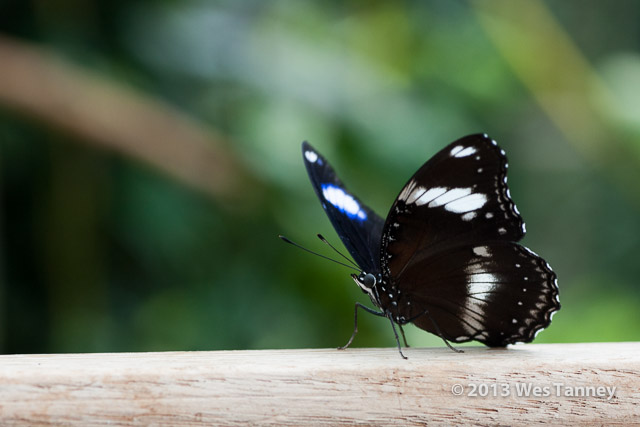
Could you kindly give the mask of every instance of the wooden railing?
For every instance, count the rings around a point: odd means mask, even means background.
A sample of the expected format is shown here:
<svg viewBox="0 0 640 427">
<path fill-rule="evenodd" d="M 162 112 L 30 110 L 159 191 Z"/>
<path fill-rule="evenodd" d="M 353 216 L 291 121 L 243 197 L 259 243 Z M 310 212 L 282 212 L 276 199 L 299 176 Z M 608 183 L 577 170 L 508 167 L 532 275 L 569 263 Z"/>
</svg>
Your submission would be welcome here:
<svg viewBox="0 0 640 427">
<path fill-rule="evenodd" d="M 410 425 L 463 423 L 512 425 L 545 422 L 573 424 L 580 423 L 640 423 L 640 343 L 599 343 L 595 344 L 550 344 L 518 345 L 505 349 L 466 346 L 464 354 L 457 354 L 445 348 L 409 348 L 405 352 L 409 359 L 404 361 L 395 349 L 295 350 L 85 354 L 17 355 L 0 355 L 0 425 L 25 424 L 93 425 L 98 424 L 135 425 L 212 425 L 272 424 L 281 425 L 361 424 Z"/>
</svg>

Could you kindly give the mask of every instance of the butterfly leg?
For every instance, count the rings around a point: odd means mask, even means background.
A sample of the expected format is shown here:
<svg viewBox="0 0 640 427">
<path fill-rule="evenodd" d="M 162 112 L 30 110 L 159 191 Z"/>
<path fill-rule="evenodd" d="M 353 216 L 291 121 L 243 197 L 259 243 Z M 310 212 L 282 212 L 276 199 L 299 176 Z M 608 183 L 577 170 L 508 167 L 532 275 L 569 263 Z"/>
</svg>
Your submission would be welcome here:
<svg viewBox="0 0 640 427">
<path fill-rule="evenodd" d="M 377 316 L 386 317 L 386 314 L 383 312 L 379 312 L 365 306 L 358 302 L 355 303 L 354 318 L 354 330 L 348 342 L 343 346 L 338 348 L 339 350 L 343 350 L 349 347 L 358 331 L 357 319 L 358 313 L 358 308 L 361 308 L 368 312 Z"/>
<path fill-rule="evenodd" d="M 393 319 L 390 314 L 387 316 L 391 322 L 392 327 L 396 341 L 399 352 L 402 358 L 407 359 L 407 357 L 403 354 L 398 334 L 395 327 L 395 323 Z M 404 332 L 403 334 L 402 333 L 404 339 Z"/>
<path fill-rule="evenodd" d="M 463 353 L 465 352 L 461 349 L 457 349 L 452 346 L 449 342 L 443 335 L 440 330 L 437 324 L 434 320 L 430 315 L 428 311 L 429 310 L 425 310 L 425 314 L 428 316 L 432 323 L 438 335 L 451 350 L 457 353 Z"/>
<path fill-rule="evenodd" d="M 432 323 L 437 334 L 452 351 L 459 353 L 464 353 L 464 350 L 454 348 L 443 335 L 439 327 L 435 321 L 430 315 L 428 310 L 425 309 L 424 311 L 408 320 L 407 319 L 407 323 L 412 322 L 423 315 L 427 315 Z"/>
<path fill-rule="evenodd" d="M 401 324 L 398 324 L 400 330 L 404 343 L 405 347 L 409 348 L 410 347 L 407 342 L 405 334 L 403 328 Z"/>
</svg>

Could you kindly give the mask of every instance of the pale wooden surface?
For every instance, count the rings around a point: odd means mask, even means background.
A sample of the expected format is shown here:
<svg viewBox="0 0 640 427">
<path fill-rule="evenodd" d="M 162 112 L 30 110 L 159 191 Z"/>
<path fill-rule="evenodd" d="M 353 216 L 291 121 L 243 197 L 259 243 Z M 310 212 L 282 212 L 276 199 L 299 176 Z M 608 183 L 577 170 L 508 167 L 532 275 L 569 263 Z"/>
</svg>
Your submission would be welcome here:
<svg viewBox="0 0 640 427">
<path fill-rule="evenodd" d="M 300 350 L 88 354 L 32 355 L 0 355 L 0 425 L 28 423 L 74 425 L 117 424 L 145 425 L 152 424 L 190 425 L 213 424 L 225 425 L 258 424 L 394 424 L 403 425 L 451 423 L 511 424 L 547 422 L 573 424 L 582 423 L 640 422 L 640 343 L 608 343 L 602 344 L 524 345 L 499 350 L 482 347 L 465 348 L 465 354 L 456 354 L 446 348 L 405 350 L 409 360 L 401 359 L 396 349 Z M 574 397 L 556 396 L 554 382 L 570 386 L 616 386 L 615 396 L 610 400 L 605 397 Z M 517 384 L 552 387 L 551 396 L 518 396 Z M 487 384 L 489 396 L 467 397 L 473 383 Z M 500 394 L 508 386 L 511 392 L 509 397 L 493 396 L 493 383 Z M 451 394 L 455 383 L 465 387 L 462 397 Z"/>
</svg>

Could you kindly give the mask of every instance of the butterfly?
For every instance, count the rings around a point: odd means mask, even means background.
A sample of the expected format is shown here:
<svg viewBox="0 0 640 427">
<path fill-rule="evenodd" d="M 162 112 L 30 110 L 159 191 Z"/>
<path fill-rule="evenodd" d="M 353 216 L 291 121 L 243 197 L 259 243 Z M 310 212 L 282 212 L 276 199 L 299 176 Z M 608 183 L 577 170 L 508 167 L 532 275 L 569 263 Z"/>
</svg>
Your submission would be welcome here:
<svg viewBox="0 0 640 427">
<path fill-rule="evenodd" d="M 400 353 L 404 357 L 396 328 L 397 324 L 406 345 L 402 326 L 410 323 L 442 338 L 447 345 L 475 340 L 493 348 L 520 342 L 531 342 L 537 333 L 549 325 L 553 314 L 560 309 L 556 274 L 544 259 L 518 243 L 525 234 L 525 225 L 510 195 L 506 177 L 508 165 L 505 153 L 487 134 L 474 134 L 459 139 L 438 152 L 417 171 L 400 192 L 384 220 L 345 187 L 327 160 L 307 142 L 302 143 L 303 160 L 313 187 L 334 228 L 358 267 L 359 274 L 352 274 L 353 280 L 370 298 L 377 311 L 356 302 L 354 331 L 345 348 L 351 344 L 357 332 L 358 308 L 390 320 Z"/>
</svg>

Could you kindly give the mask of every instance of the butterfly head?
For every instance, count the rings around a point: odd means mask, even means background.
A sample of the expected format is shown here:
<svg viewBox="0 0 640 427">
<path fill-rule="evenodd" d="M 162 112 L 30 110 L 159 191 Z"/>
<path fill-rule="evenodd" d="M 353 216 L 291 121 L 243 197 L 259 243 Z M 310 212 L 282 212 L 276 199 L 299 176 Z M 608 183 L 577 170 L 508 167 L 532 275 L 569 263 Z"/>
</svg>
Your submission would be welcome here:
<svg viewBox="0 0 640 427">
<path fill-rule="evenodd" d="M 370 289 L 371 289 L 375 286 L 377 282 L 376 278 L 373 274 L 369 273 L 362 272 L 358 277 L 358 280 L 363 284 L 365 288 Z"/>
<path fill-rule="evenodd" d="M 353 274 L 351 276 L 361 290 L 365 293 L 369 295 L 374 304 L 379 305 L 379 300 L 378 293 L 376 288 L 376 284 L 381 280 L 381 277 L 377 277 L 373 274 L 362 271 L 359 275 Z"/>
</svg>

